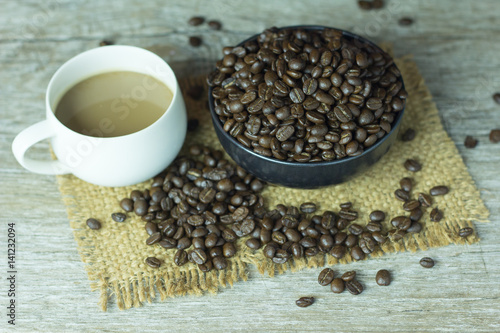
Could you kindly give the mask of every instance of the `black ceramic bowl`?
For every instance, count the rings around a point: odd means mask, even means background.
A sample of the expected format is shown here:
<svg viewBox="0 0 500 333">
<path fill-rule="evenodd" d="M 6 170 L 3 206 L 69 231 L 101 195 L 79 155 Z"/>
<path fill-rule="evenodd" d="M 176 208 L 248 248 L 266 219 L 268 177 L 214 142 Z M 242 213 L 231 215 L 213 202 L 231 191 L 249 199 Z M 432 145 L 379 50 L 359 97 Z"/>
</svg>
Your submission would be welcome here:
<svg viewBox="0 0 500 333">
<path fill-rule="evenodd" d="M 224 149 L 234 160 L 238 164 L 248 172 L 261 179 L 270 183 L 295 188 L 312 189 L 345 182 L 357 174 L 366 170 L 380 159 L 390 148 L 398 136 L 401 121 L 404 113 L 404 109 L 398 112 L 391 126 L 391 131 L 372 146 L 368 148 L 360 155 L 353 157 L 347 157 L 338 160 L 306 163 L 286 161 L 261 155 L 244 146 L 228 133 L 223 130 L 223 125 L 214 110 L 214 101 L 211 87 L 209 91 L 209 106 L 215 131 Z M 342 31 L 344 36 L 370 44 L 384 53 L 377 45 L 362 37 L 340 29 L 332 28 Z M 294 29 L 321 30 L 327 28 L 322 26 L 292 26 L 279 29 Z M 240 46 L 251 40 L 255 39 L 261 34 L 257 34 L 236 45 Z"/>
</svg>

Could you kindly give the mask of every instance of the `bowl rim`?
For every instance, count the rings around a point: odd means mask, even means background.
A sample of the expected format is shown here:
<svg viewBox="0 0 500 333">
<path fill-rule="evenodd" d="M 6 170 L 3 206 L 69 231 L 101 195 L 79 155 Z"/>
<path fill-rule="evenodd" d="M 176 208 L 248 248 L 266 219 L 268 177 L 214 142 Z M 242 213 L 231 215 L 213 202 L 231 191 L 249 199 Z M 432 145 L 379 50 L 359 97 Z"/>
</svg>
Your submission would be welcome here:
<svg viewBox="0 0 500 333">
<path fill-rule="evenodd" d="M 394 129 L 398 128 L 402 120 L 406 107 L 406 103 L 402 110 L 397 113 L 396 118 L 391 124 L 391 131 L 382 138 L 378 139 L 376 143 L 365 150 L 360 155 L 354 156 L 347 156 L 341 159 L 337 159 L 330 161 L 306 162 L 300 162 L 284 160 L 280 160 L 274 157 L 270 157 L 259 154 L 240 143 L 238 140 L 223 129 L 223 125 L 214 109 L 214 99 L 212 95 L 213 86 L 209 86 L 208 93 L 208 103 L 212 121 L 218 132 L 235 144 L 239 148 L 252 155 L 267 162 L 285 166 L 303 167 L 333 166 L 356 161 L 364 157 L 371 153 L 384 143 L 391 135 L 394 135 Z M 357 39 L 370 45 L 382 52 L 390 56 L 393 61 L 393 65 L 400 71 L 394 60 L 394 58 L 373 42 L 363 37 L 346 30 L 332 27 L 317 25 L 295 25 L 276 28 L 278 30 L 294 29 L 317 30 L 332 29 L 341 31 L 344 36 Z M 260 32 L 244 40 L 236 45 L 236 47 L 244 45 L 247 42 L 258 38 L 263 32 Z M 404 80 L 401 74 L 398 79 L 402 82 L 401 90 L 405 88 Z"/>
</svg>

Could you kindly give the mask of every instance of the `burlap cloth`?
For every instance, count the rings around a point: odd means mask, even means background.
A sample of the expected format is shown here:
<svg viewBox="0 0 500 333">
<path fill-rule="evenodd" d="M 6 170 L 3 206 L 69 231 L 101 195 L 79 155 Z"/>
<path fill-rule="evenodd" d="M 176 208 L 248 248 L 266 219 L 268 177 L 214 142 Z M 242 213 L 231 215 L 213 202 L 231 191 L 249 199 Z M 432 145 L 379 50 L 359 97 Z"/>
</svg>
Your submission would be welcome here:
<svg viewBox="0 0 500 333">
<path fill-rule="evenodd" d="M 486 222 L 489 214 L 455 146 L 443 128 L 435 104 L 412 58 L 408 56 L 396 60 L 404 78 L 409 97 L 401 132 L 410 127 L 417 131 L 416 139 L 410 142 L 397 141 L 388 153 L 367 172 L 346 183 L 315 190 L 299 190 L 270 185 L 262 192 L 269 208 L 277 204 L 298 205 L 309 200 L 318 203 L 321 210 L 339 210 L 338 205 L 349 200 L 359 213 L 358 223 L 366 225 L 370 211 L 379 209 L 387 213 L 384 230 L 390 230 L 389 218 L 403 213 L 400 202 L 394 199 L 394 190 L 399 187 L 399 179 L 406 176 L 413 177 L 415 184 L 413 193 L 428 192 L 431 187 L 442 184 L 450 186 L 450 193 L 445 196 L 434 198 L 434 205 L 444 212 L 444 218 L 440 223 L 431 222 L 427 211 L 422 218 L 423 230 L 418 234 L 407 234 L 403 240 L 397 243 L 387 242 L 367 258 L 380 256 L 387 252 L 414 251 L 443 246 L 453 243 L 473 243 L 479 240 L 476 233 L 464 240 L 456 235 L 461 227 L 473 227 L 473 221 Z M 338 260 L 330 256 L 319 255 L 308 259 L 294 260 L 282 265 L 276 265 L 262 255 L 262 251 L 249 250 L 239 239 L 237 255 L 229 260 L 229 265 L 226 271 L 203 273 L 191 262 L 179 268 L 173 262 L 174 250 L 166 250 L 158 246 L 148 246 L 144 243 L 147 237 L 143 221 L 131 213 L 125 223 L 117 223 L 111 220 L 111 213 L 120 211 L 119 200 L 129 195 L 131 190 L 148 188 L 150 181 L 135 186 L 118 188 L 99 187 L 80 180 L 73 176 L 57 176 L 59 185 L 82 260 L 88 272 L 92 290 L 100 290 L 99 306 L 106 311 L 109 299 L 114 299 L 119 309 L 126 309 L 154 299 L 159 295 L 161 300 L 187 294 L 201 295 L 206 292 L 215 293 L 221 288 L 247 278 L 247 264 L 255 264 L 259 272 L 271 275 L 304 268 L 336 264 Z M 213 129 L 205 99 L 197 101 L 185 96 L 190 118 L 198 118 L 201 125 L 194 131 L 189 133 L 185 144 L 200 143 L 222 150 Z M 402 166 L 407 158 L 416 158 L 424 166 L 420 172 L 411 173 Z M 183 90 L 193 85 L 204 85 L 204 78 L 181 78 L 180 83 Z M 152 269 L 144 263 L 144 258 L 154 256 L 165 262 L 160 269 Z M 99 231 L 90 230 L 84 222 L 90 217 L 98 218 L 103 224 Z M 352 261 L 348 255 L 339 262 L 345 263 Z"/>
</svg>

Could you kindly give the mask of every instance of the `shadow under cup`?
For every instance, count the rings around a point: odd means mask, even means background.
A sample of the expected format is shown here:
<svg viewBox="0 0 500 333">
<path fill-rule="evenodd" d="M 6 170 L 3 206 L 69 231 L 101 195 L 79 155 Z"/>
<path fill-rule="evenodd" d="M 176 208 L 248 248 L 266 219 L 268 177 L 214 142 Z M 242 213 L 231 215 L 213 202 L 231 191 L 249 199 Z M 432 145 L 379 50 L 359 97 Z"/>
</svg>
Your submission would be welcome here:
<svg viewBox="0 0 500 333">
<path fill-rule="evenodd" d="M 71 173 L 81 179 L 94 184 L 106 186 L 123 186 L 135 184 L 147 180 L 164 170 L 175 158 L 183 145 L 187 128 L 187 118 L 185 105 L 174 73 L 165 61 L 153 53 L 136 47 L 115 45 L 93 49 L 78 55 L 67 62 L 55 73 L 49 84 L 46 99 L 46 112 L 47 120 L 52 131 L 51 142 L 55 154 L 59 161 L 52 165 L 53 174 Z M 130 71 L 149 75 L 166 85 L 173 94 L 172 101 L 160 118 L 145 128 L 130 134 L 113 137 L 99 137 L 99 131 L 94 132 L 95 136 L 89 136 L 78 133 L 63 125 L 56 117 L 54 113 L 60 98 L 75 84 L 97 74 L 117 71 Z"/>
</svg>

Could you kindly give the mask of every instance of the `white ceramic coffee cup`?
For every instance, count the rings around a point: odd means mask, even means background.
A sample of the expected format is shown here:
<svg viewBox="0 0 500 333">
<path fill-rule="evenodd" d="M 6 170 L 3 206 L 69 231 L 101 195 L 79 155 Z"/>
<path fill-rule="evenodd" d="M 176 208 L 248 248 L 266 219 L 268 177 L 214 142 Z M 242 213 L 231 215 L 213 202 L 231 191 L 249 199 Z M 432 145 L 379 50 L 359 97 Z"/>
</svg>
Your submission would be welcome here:
<svg viewBox="0 0 500 333">
<path fill-rule="evenodd" d="M 69 60 L 58 69 L 49 83 L 46 95 L 46 119 L 27 128 L 17 135 L 12 144 L 13 153 L 20 164 L 30 171 L 42 174 L 72 174 L 81 179 L 94 184 L 106 186 L 123 186 L 135 184 L 146 180 L 161 172 L 174 160 L 183 145 L 187 128 L 187 115 L 184 101 L 174 73 L 165 61 L 150 51 L 130 46 L 114 45 L 93 49 L 80 54 Z M 107 131 L 112 124 L 103 121 L 99 129 L 94 129 L 94 136 L 83 135 L 68 128 L 59 121 L 54 114 L 57 104 L 67 90 L 79 81 L 98 74 L 112 71 L 132 71 L 150 75 L 169 87 L 173 94 L 173 100 L 163 115 L 155 122 L 142 130 L 126 135 L 115 137 L 99 137 L 99 131 Z M 36 143 L 50 137 L 52 147 L 57 159 L 53 161 L 39 161 L 26 157 L 27 150 Z M 138 94 L 146 87 L 138 86 Z"/>
</svg>

